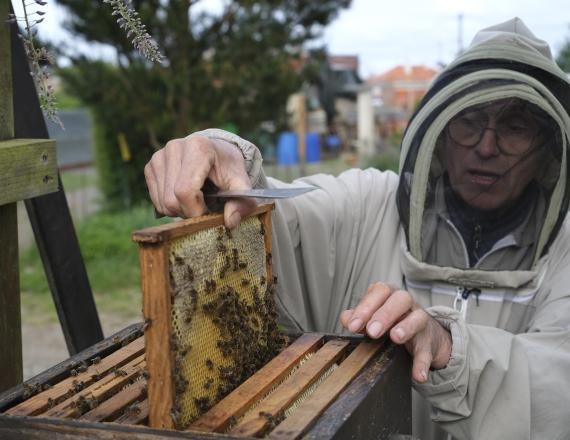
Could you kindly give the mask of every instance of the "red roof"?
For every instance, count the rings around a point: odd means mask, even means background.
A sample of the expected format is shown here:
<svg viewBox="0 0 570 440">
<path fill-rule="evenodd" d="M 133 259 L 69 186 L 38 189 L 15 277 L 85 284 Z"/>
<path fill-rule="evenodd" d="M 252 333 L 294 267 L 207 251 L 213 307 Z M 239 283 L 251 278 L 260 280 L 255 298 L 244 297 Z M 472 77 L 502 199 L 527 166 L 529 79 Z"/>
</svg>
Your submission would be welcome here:
<svg viewBox="0 0 570 440">
<path fill-rule="evenodd" d="M 438 74 L 438 71 L 424 65 L 399 65 L 379 75 L 375 75 L 368 78 L 367 83 L 389 82 L 402 80 L 421 81 L 429 81 Z"/>
</svg>

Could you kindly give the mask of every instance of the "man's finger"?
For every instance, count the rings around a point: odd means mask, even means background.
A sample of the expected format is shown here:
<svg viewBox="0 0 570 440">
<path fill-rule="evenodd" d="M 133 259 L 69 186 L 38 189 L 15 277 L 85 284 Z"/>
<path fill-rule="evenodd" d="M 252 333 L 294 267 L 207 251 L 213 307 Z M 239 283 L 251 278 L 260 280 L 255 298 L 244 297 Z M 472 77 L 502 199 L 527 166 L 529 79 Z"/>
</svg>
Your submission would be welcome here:
<svg viewBox="0 0 570 440">
<path fill-rule="evenodd" d="M 392 292 L 392 288 L 388 285 L 384 283 L 375 283 L 369 287 L 367 292 L 355 309 L 350 321 L 346 327 L 352 332 L 359 332 L 364 328 L 372 316 L 386 301 L 390 296 Z"/>
<path fill-rule="evenodd" d="M 160 211 L 160 206 L 158 194 L 158 188 L 156 178 L 151 165 L 147 164 L 144 169 L 145 180 L 146 180 L 148 191 L 149 189 L 149 195 L 153 204 L 158 211 Z"/>
<path fill-rule="evenodd" d="M 409 341 L 409 340 L 425 330 L 428 322 L 429 316 L 421 309 L 417 309 L 409 314 L 392 328 L 390 332 L 390 336 L 393 341 L 398 344 L 403 344 Z"/>
<path fill-rule="evenodd" d="M 174 192 L 184 216 L 188 218 L 198 216 L 207 212 L 207 208 L 204 201 L 204 196 L 201 190 L 211 170 L 212 165 L 214 161 L 214 152 L 209 140 L 198 138 L 185 139 L 185 143 L 181 161 L 181 171 L 178 176 L 174 188 Z M 185 170 L 192 170 L 191 174 Z"/>
<path fill-rule="evenodd" d="M 230 229 L 235 228 L 243 218 L 247 217 L 251 212 L 253 212 L 257 205 L 255 199 L 241 198 L 237 198 L 235 199 L 231 199 L 227 201 L 224 207 L 224 222 L 226 226 Z"/>
<path fill-rule="evenodd" d="M 405 315 L 409 313 L 414 303 L 413 299 L 409 293 L 401 290 L 397 290 L 390 295 L 381 306 L 377 308 L 367 324 L 367 332 L 371 338 L 375 338 L 379 337 L 396 322 L 402 319 Z"/>
<path fill-rule="evenodd" d="M 182 217 L 184 214 L 179 201 L 175 192 L 175 188 L 178 178 L 181 173 L 181 167 L 183 146 L 182 141 L 178 140 L 170 141 L 165 148 L 165 170 L 163 194 L 163 203 L 167 210 L 176 216 Z"/>
<path fill-rule="evenodd" d="M 414 350 L 413 356 L 412 377 L 416 382 L 423 383 L 427 381 L 427 377 L 430 366 L 432 361 L 431 344 L 426 338 L 422 341 L 417 341 L 416 346 Z"/>
<path fill-rule="evenodd" d="M 170 214 L 164 204 L 163 198 L 164 188 L 165 173 L 166 171 L 165 167 L 164 148 L 154 153 L 149 163 L 152 169 L 156 184 L 156 188 L 157 198 L 155 206 L 159 212 L 165 215 L 170 215 Z"/>
</svg>

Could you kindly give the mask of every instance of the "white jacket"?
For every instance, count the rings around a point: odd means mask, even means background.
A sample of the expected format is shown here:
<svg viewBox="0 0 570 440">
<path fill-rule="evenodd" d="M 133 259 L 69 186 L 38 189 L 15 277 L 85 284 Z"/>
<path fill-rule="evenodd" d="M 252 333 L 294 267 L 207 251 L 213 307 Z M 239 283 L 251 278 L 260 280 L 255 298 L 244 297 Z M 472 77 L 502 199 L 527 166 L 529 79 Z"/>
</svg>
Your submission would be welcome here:
<svg viewBox="0 0 570 440">
<path fill-rule="evenodd" d="M 394 283 L 407 289 L 423 307 L 451 331 L 453 342 L 452 358 L 445 369 L 430 372 L 427 383 L 413 386 L 422 397 L 414 396 L 414 434 L 422 439 L 447 438 L 444 430 L 458 438 L 473 439 L 570 439 L 570 227 L 570 221 L 566 219 L 568 191 L 566 144 L 570 126 L 567 110 L 570 98 L 570 84 L 553 62 L 546 44 L 535 38 L 519 19 L 515 19 L 480 32 L 469 50 L 443 72 L 408 127 L 402 147 L 401 175 L 405 175 L 407 158 L 416 147 L 411 199 L 402 199 L 402 183 L 396 174 L 373 169 L 348 171 L 337 177 L 317 175 L 301 179 L 291 185 L 312 185 L 321 189 L 296 198 L 277 202 L 273 218 L 274 270 L 279 280 L 277 303 L 283 323 L 291 330 L 343 332 L 338 315 L 345 309 L 355 307 L 371 283 L 378 281 Z M 515 88 L 530 94 L 537 90 L 559 122 L 564 138 L 564 153 L 557 171 L 559 179 L 554 187 L 531 268 L 527 270 L 482 270 L 435 266 L 422 261 L 420 237 L 422 224 L 422 172 L 434 158 L 429 151 L 430 133 L 425 126 L 445 97 L 469 87 L 472 83 L 489 77 L 516 78 Z M 261 167 L 261 155 L 254 145 L 230 133 L 213 129 L 198 133 L 234 142 L 244 153 L 252 182 L 255 187 L 285 186 L 282 182 L 266 178 Z M 475 286 L 481 292 L 464 300 L 457 294 Z M 404 221 L 397 206 L 407 202 L 408 218 Z M 541 77 L 548 77 L 552 83 L 543 84 Z"/>
</svg>

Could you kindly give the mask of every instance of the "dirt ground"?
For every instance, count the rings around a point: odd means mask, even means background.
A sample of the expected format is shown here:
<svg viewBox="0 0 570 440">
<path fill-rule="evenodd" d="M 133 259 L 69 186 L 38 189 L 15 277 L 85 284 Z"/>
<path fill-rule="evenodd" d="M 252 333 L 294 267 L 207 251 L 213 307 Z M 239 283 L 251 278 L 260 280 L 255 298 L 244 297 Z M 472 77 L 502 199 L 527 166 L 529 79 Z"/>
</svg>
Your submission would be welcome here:
<svg viewBox="0 0 570 440">
<path fill-rule="evenodd" d="M 59 321 L 53 317 L 48 317 L 51 319 L 28 319 L 24 316 L 22 325 L 23 359 L 23 370 L 24 381 L 38 374 L 68 358 L 69 356 Z M 109 336 L 133 323 L 140 321 L 137 317 L 105 314 L 100 316 L 100 320 L 102 325 L 105 337 Z"/>
</svg>

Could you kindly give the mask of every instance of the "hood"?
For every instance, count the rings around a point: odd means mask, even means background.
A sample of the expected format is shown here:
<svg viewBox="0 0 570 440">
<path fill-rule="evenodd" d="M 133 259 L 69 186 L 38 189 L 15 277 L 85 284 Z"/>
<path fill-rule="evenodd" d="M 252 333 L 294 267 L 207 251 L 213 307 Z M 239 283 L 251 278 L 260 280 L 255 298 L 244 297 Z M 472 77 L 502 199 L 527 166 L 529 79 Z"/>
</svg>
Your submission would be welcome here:
<svg viewBox="0 0 570 440">
<path fill-rule="evenodd" d="M 570 130 L 570 84 L 566 75 L 557 65 L 546 42 L 535 37 L 518 17 L 506 22 L 484 29 L 477 34 L 466 51 L 441 72 L 416 110 L 405 132 L 401 149 L 398 206 L 409 254 L 422 265 L 448 266 L 464 272 L 475 271 L 477 259 L 456 264 L 452 262 L 435 258 L 430 250 L 439 222 L 449 223 L 452 234 L 463 236 L 464 241 L 471 241 L 473 232 L 462 232 L 472 224 L 481 223 L 494 231 L 493 241 L 518 240 L 525 245 L 524 258 L 507 253 L 502 263 L 494 261 L 492 266 L 483 267 L 483 272 L 502 272 L 522 269 L 532 272 L 542 256 L 546 255 L 566 216 L 569 198 L 568 159 L 568 142 Z M 479 203 L 467 198 L 457 184 L 461 177 L 454 177 L 449 151 L 450 125 L 464 114 L 485 114 L 486 121 L 477 120 L 479 138 L 497 143 L 496 159 L 470 159 L 468 155 L 479 155 L 480 144 L 470 140 L 459 148 L 467 158 L 457 160 L 457 167 L 466 169 L 472 185 L 488 189 L 476 200 L 491 200 Z M 512 112 L 515 107 L 524 107 L 523 111 L 533 122 L 516 122 L 523 128 L 533 125 L 528 138 L 532 140 L 532 153 L 518 152 L 515 132 L 511 122 L 503 120 L 501 110 L 506 107 Z M 468 216 L 449 211 L 449 206 L 467 206 Z M 451 249 L 448 260 L 461 250 Z M 521 190 L 517 189 L 516 179 L 521 179 Z M 456 138 L 455 132 L 451 132 L 453 142 Z"/>
</svg>

